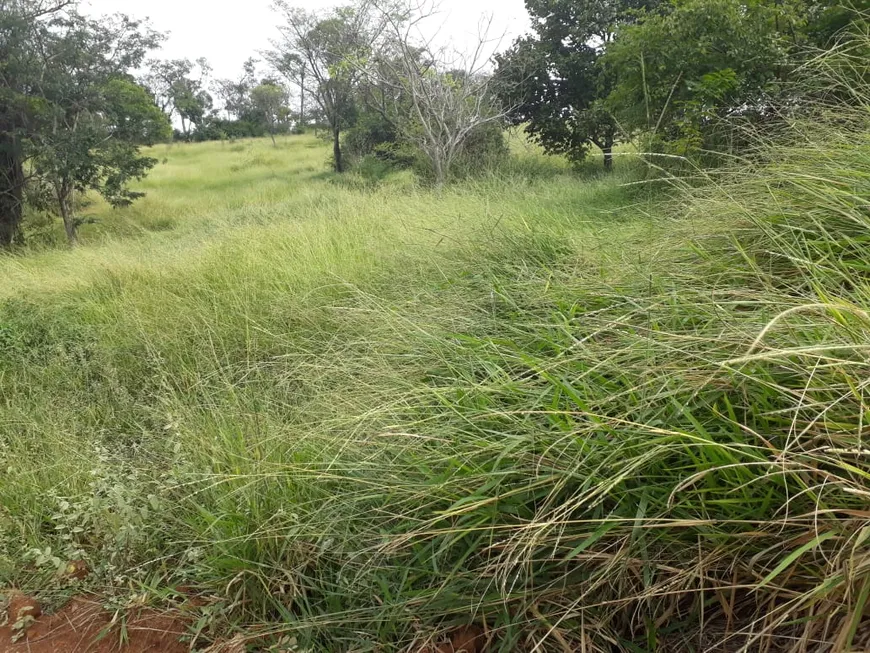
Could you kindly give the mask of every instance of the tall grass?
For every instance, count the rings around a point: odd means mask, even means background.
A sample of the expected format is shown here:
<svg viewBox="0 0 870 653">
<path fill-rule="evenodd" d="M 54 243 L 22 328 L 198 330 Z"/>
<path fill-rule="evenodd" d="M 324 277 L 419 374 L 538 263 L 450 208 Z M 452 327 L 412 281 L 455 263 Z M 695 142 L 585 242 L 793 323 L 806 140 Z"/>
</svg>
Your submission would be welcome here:
<svg viewBox="0 0 870 653">
<path fill-rule="evenodd" d="M 166 587 L 193 586 L 208 599 L 196 628 L 205 640 L 240 628 L 254 645 L 292 636 L 301 651 L 418 651 L 458 624 L 480 624 L 498 651 L 866 650 L 870 578 L 866 402 L 870 287 L 864 272 L 870 175 L 870 106 L 864 101 L 843 120 L 816 115 L 786 146 L 770 144 L 743 166 L 683 194 L 678 212 L 652 205 L 631 175 L 585 183 L 566 174 L 547 180 L 519 173 L 458 186 L 436 196 L 413 186 L 375 190 L 334 184 L 314 171 L 285 200 L 256 203 L 237 186 L 245 201 L 176 229 L 137 237 L 116 233 L 90 249 L 3 260 L 0 271 L 17 284 L 0 309 L 0 470 L 0 567 L 11 582 L 58 591 L 52 565 L 83 556 L 95 571 L 88 582 L 102 592 L 166 597 Z"/>
</svg>

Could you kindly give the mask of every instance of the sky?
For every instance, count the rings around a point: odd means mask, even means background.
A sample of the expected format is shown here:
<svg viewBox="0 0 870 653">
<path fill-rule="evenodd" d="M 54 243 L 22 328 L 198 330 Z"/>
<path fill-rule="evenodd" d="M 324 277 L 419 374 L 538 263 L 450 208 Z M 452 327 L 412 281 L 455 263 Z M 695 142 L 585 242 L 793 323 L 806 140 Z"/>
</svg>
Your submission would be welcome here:
<svg viewBox="0 0 870 653">
<path fill-rule="evenodd" d="M 162 50 L 154 56 L 162 58 L 207 58 L 212 66 L 214 78 L 236 78 L 240 76 L 242 64 L 246 59 L 269 47 L 269 39 L 276 35 L 275 27 L 278 17 L 270 8 L 271 0 L 83 0 L 82 9 L 94 16 L 120 12 L 139 18 L 148 17 L 157 30 L 171 33 Z M 514 38 L 527 30 L 528 22 L 523 0 L 441 0 L 441 13 L 433 21 L 439 25 L 439 37 L 449 38 L 457 47 L 467 47 L 475 38 L 482 15 L 492 15 L 491 35 L 505 35 L 503 47 L 507 47 Z M 335 0 L 298 0 L 292 4 L 309 9 L 335 6 Z M 224 11 L 220 9 L 222 5 L 228 8 Z"/>
</svg>

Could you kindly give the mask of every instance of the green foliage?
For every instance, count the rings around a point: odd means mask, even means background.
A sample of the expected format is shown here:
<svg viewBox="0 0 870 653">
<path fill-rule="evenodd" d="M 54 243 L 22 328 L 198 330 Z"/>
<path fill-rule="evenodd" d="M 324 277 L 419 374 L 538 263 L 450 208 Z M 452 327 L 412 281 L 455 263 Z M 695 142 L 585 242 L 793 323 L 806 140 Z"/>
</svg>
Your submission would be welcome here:
<svg viewBox="0 0 870 653">
<path fill-rule="evenodd" d="M 345 132 L 344 143 L 347 153 L 351 159 L 361 159 L 371 154 L 380 157 L 389 158 L 389 150 L 400 140 L 400 135 L 394 122 L 385 118 L 382 114 L 372 111 L 367 111 L 360 114 L 354 126 Z"/>
<path fill-rule="evenodd" d="M 758 131 L 748 155 L 695 178 L 673 178 L 666 194 L 629 167 L 588 179 L 527 153 L 504 172 L 433 190 L 412 184 L 380 155 L 394 144 L 385 125 L 362 112 L 356 144 L 371 151 L 348 176 L 323 173 L 324 146 L 311 136 L 151 148 L 167 164 L 136 185 L 149 199 L 117 211 L 119 220 L 95 226 L 93 247 L 0 257 L 0 574 L 0 583 L 57 592 L 65 581 L 55 573 L 74 557 L 90 561 L 92 587 L 107 593 L 159 595 L 194 586 L 204 598 L 197 625 L 226 640 L 239 630 L 259 642 L 315 651 L 418 651 L 437 646 L 439 637 L 468 622 L 484 627 L 494 652 L 768 650 L 836 652 L 868 649 L 870 463 L 866 445 L 870 268 L 867 263 L 870 181 L 870 99 L 866 36 L 856 29 L 844 45 L 807 63 L 801 74 L 811 81 L 784 129 Z M 756 43 L 760 57 L 789 50 L 776 38 L 763 49 L 752 27 L 760 14 L 705 0 L 687 0 L 626 29 L 612 48 L 617 93 L 638 73 L 628 52 L 644 52 L 638 129 L 648 128 L 646 102 L 669 146 L 701 147 L 715 118 L 768 83 L 763 71 L 704 49 Z M 147 139 L 148 115 L 128 78 L 113 75 L 105 84 L 81 86 L 137 117 L 124 139 Z M 490 126 L 464 140 L 470 169 L 505 151 L 502 132 Z M 646 39 L 682 11 L 691 58 L 660 42 L 647 56 Z M 85 118 L 78 138 L 103 127 L 103 112 Z M 687 71 L 680 85 L 668 84 L 672 60 Z M 714 38 L 715 17 L 738 21 Z M 97 216 L 111 210 L 94 195 Z M 607 110 L 598 97 L 586 110 Z"/>
<path fill-rule="evenodd" d="M 142 195 L 128 188 L 129 181 L 141 179 L 157 161 L 139 155 L 139 147 L 169 137 L 169 120 L 153 104 L 148 94 L 129 77 L 128 71 L 140 64 L 146 52 L 158 44 L 161 37 L 144 24 L 121 15 L 94 21 L 68 8 L 62 12 L 48 11 L 49 19 L 15 23 L 15 16 L 41 16 L 44 4 L 27 0 L 12 5 L 11 19 L 4 14 L 3 28 L 4 42 L 17 66 L 3 80 L 4 95 L 18 108 L 13 143 L 17 160 L 8 165 L 13 175 L 26 157 L 31 188 L 26 197 L 37 199 L 36 209 L 52 207 L 62 216 L 69 240 L 74 242 L 78 220 L 73 213 L 75 191 L 98 190 L 113 206 L 123 206 Z"/>
<path fill-rule="evenodd" d="M 611 42 L 618 27 L 634 19 L 636 11 L 644 7 L 654 7 L 659 3 L 654 0 L 530 0 L 526 4 L 532 18 L 536 35 L 519 39 L 508 51 L 498 56 L 497 86 L 501 100 L 514 125 L 525 125 L 526 129 L 548 152 L 566 155 L 576 162 L 582 161 L 592 145 L 610 154 L 619 134 L 618 126 L 609 109 L 601 102 L 610 93 L 614 73 L 602 62 L 601 57 Z M 605 156 L 605 165 L 609 166 L 610 158 Z"/>
<path fill-rule="evenodd" d="M 176 133 L 176 139 L 197 142 L 257 137 L 287 132 L 293 117 L 288 105 L 288 91 L 277 81 L 269 77 L 261 78 L 258 73 L 258 60 L 250 58 L 243 65 L 242 75 L 236 80 L 226 79 L 217 81 L 218 92 L 223 102 L 223 110 L 231 116 L 222 119 L 216 110 L 204 115 L 205 110 L 211 107 L 211 101 L 205 104 L 199 103 L 194 97 L 194 104 L 200 109 L 199 120 L 192 124 L 196 130 L 185 129 Z M 199 67 L 207 69 L 207 65 L 200 60 Z"/>
<path fill-rule="evenodd" d="M 499 122 L 489 122 L 481 125 L 471 131 L 463 143 L 453 174 L 456 179 L 472 178 L 502 169 L 509 161 L 511 157 L 507 142 L 505 137 L 503 125 Z"/>
<path fill-rule="evenodd" d="M 285 73 L 302 80 L 302 71 L 296 67 L 300 61 L 305 63 L 304 68 L 310 91 L 329 127 L 333 144 L 332 164 L 335 172 L 345 171 L 341 141 L 341 133 L 355 122 L 358 111 L 356 89 L 366 62 L 372 54 L 372 46 L 378 30 L 375 6 L 365 2 L 337 7 L 325 12 L 311 12 L 293 7 L 284 0 L 277 0 L 275 6 L 283 15 L 285 23 L 280 27 L 282 38 L 276 45 L 277 51 L 269 56 Z"/>
<path fill-rule="evenodd" d="M 202 125 L 206 116 L 206 112 L 212 107 L 212 100 L 209 94 L 204 91 L 200 91 L 196 92 L 189 88 L 185 88 L 176 90 L 175 105 L 176 109 L 182 121 L 184 133 L 189 136 L 190 130 L 190 126 L 196 126 L 197 128 Z"/>
<path fill-rule="evenodd" d="M 194 63 L 187 59 L 167 60 L 148 60 L 149 70 L 142 78 L 142 83 L 148 90 L 157 106 L 171 119 L 177 115 L 181 121 L 183 138 L 189 140 L 193 129 L 201 129 L 209 111 L 213 105 L 213 98 L 205 89 L 206 79 L 212 70 L 205 58 L 200 58 Z M 198 76 L 193 75 L 194 68 L 198 68 Z"/>
<path fill-rule="evenodd" d="M 352 167 L 369 179 L 383 178 L 390 169 L 410 169 L 423 179 L 432 178 L 432 170 L 419 146 L 404 133 L 400 132 L 396 124 L 376 112 L 368 111 L 361 114 L 354 127 L 345 133 L 344 145 Z M 454 179 L 462 179 L 478 177 L 498 169 L 506 164 L 510 156 L 502 125 L 495 121 L 480 125 L 469 133 L 463 142 L 452 172 Z"/>
<path fill-rule="evenodd" d="M 583 183 L 567 174 L 486 178 L 434 191 L 370 184 L 353 172 L 336 184 L 322 182 L 323 148 L 312 138 L 171 148 L 152 210 L 161 215 L 192 204 L 177 235 L 143 234 L 66 254 L 0 260 L 7 284 L 0 312 L 0 392 L 10 417 L 0 424 L 0 448 L 6 467 L 0 498 L 8 528 L 0 548 L 19 563 L 84 554 L 97 565 L 95 585 L 115 576 L 154 587 L 194 584 L 222 608 L 203 615 L 217 631 L 237 627 L 280 631 L 313 650 L 413 650 L 458 623 L 485 623 L 502 652 L 552 645 L 553 650 L 690 650 L 691 646 L 759 649 L 785 640 L 824 651 L 865 649 L 867 460 L 863 452 L 869 290 L 865 250 L 870 153 L 867 88 L 853 88 L 852 103 L 808 107 L 778 143 L 760 143 L 753 156 L 652 201 L 626 169 Z M 710 93 L 728 92 L 734 77 L 727 72 L 703 80 Z M 829 59 L 813 71 L 826 77 L 843 66 Z"/>
<path fill-rule="evenodd" d="M 278 84 L 272 81 L 267 80 L 251 91 L 252 110 L 264 123 L 267 127 L 268 132 L 274 139 L 274 135 L 280 131 L 281 127 L 285 127 L 291 113 L 287 103 L 287 92 Z"/>
<path fill-rule="evenodd" d="M 811 44 L 822 49 L 828 49 L 844 39 L 853 39 L 856 34 L 866 30 L 867 22 L 870 15 L 870 0 L 851 0 L 841 3 L 830 3 L 823 0 L 807 0 L 806 5 L 807 16 L 805 30 L 807 36 Z"/>
<path fill-rule="evenodd" d="M 225 79 L 216 82 L 223 101 L 225 111 L 238 120 L 249 120 L 252 109 L 251 100 L 251 91 L 258 85 L 257 70 L 257 59 L 249 58 L 244 62 L 242 75 L 237 80 Z"/>
<path fill-rule="evenodd" d="M 171 133 L 169 121 L 149 100 L 146 90 L 141 86 L 127 79 L 115 78 L 109 80 L 102 89 L 104 103 L 103 110 L 104 117 L 111 126 L 114 138 L 134 145 L 151 145 L 169 140 Z"/>
<path fill-rule="evenodd" d="M 566 155 L 576 161 L 582 160 L 592 144 L 609 151 L 617 140 L 644 134 L 644 149 L 651 147 L 682 155 L 705 151 L 738 151 L 748 144 L 742 133 L 746 125 L 768 122 L 798 105 L 800 92 L 789 84 L 794 72 L 813 55 L 810 45 L 826 47 L 849 36 L 848 28 L 866 21 L 866 0 L 844 7 L 802 0 L 779 2 L 720 0 L 681 0 L 667 3 L 605 0 L 530 0 L 527 4 L 536 34 L 519 40 L 498 58 L 499 95 L 515 125 L 522 125 L 547 151 Z"/>
<path fill-rule="evenodd" d="M 638 25 L 626 27 L 608 50 L 605 61 L 615 71 L 616 83 L 606 102 L 628 128 L 653 132 L 675 143 L 680 154 L 703 147 L 716 148 L 715 138 L 716 119 L 730 112 L 757 113 L 766 109 L 788 69 L 786 34 L 788 28 L 783 11 L 778 6 L 752 2 L 744 4 L 726 0 L 688 0 L 675 5 L 669 12 L 648 15 Z"/>
<path fill-rule="evenodd" d="M 248 119 L 238 120 L 232 119 L 228 120 L 219 118 L 215 116 L 209 116 L 201 127 L 192 133 L 191 140 L 195 142 L 220 141 L 262 137 L 266 135 L 266 127 L 262 121 Z"/>
</svg>

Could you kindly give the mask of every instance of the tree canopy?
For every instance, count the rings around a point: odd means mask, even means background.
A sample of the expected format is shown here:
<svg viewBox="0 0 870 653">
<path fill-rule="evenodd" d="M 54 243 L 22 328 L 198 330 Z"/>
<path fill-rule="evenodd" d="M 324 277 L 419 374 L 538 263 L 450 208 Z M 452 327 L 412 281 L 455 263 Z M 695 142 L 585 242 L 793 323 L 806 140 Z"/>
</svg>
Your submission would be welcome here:
<svg viewBox="0 0 870 653">
<path fill-rule="evenodd" d="M 0 121 L 3 127 L 0 139 L 0 196 L 5 197 L 0 206 L 0 242 L 7 244 L 15 238 L 23 211 L 25 182 L 32 187 L 36 205 L 56 210 L 63 218 L 69 241 L 75 242 L 74 191 L 96 190 L 115 206 L 128 203 L 140 195 L 127 187 L 130 180 L 141 178 L 156 162 L 139 154 L 139 146 L 169 137 L 169 121 L 132 77 L 130 72 L 141 64 L 147 52 L 157 46 L 163 37 L 144 23 L 119 14 L 96 21 L 76 12 L 75 2 L 47 2 L 40 0 L 6 0 L 0 15 L 0 48 L 4 52 L 0 96 Z"/>
<path fill-rule="evenodd" d="M 840 36 L 852 20 L 861 19 L 867 0 L 848 7 L 810 0 L 672 0 L 526 0 L 526 5 L 532 19 L 533 35 L 517 40 L 509 50 L 497 57 L 499 94 L 513 124 L 520 125 L 549 152 L 563 154 L 576 161 L 583 160 L 593 143 L 605 152 L 605 166 L 611 166 L 610 152 L 614 142 L 644 133 L 675 152 L 722 148 L 728 139 L 721 130 L 722 118 L 738 116 L 744 120 L 767 118 L 790 101 L 780 93 L 791 72 L 806 58 L 810 46 L 824 47 Z"/>
<path fill-rule="evenodd" d="M 334 170 L 340 172 L 370 155 L 389 165 L 413 165 L 443 185 L 460 159 L 474 149 L 495 158 L 504 155 L 503 124 L 520 126 L 547 151 L 580 163 L 590 152 L 601 151 L 606 170 L 612 168 L 614 147 L 621 141 L 637 140 L 644 148 L 682 155 L 740 147 L 735 125 L 779 119 L 800 102 L 788 82 L 813 51 L 848 37 L 849 25 L 865 19 L 870 0 L 841 5 L 819 0 L 525 0 L 533 31 L 494 57 L 495 73 L 488 66 L 485 37 L 472 58 L 453 57 L 424 37 L 420 25 L 433 14 L 428 2 L 353 0 L 328 10 L 310 11 L 276 0 L 280 37 L 258 58 L 249 57 L 237 78 L 212 80 L 207 60 L 147 58 L 164 38 L 146 23 L 120 14 L 95 20 L 77 11 L 78 0 L 0 0 L 0 245 L 8 245 L 18 237 L 25 204 L 61 215 L 70 241 L 76 239 L 76 193 L 96 192 L 118 207 L 140 196 L 129 183 L 144 176 L 156 161 L 140 154 L 140 147 L 169 137 L 173 123 L 179 140 L 275 135 L 315 124 L 329 132 Z"/>
<path fill-rule="evenodd" d="M 527 0 L 526 5 L 532 19 L 534 35 L 520 39 L 505 53 L 497 56 L 498 87 L 513 124 L 526 124 L 528 132 L 550 153 L 564 154 L 575 161 L 583 160 L 592 144 L 605 154 L 605 165 L 609 168 L 612 162 L 611 153 L 618 134 L 618 127 L 613 115 L 603 104 L 613 85 L 613 73 L 602 59 L 620 27 L 637 19 L 639 10 L 655 8 L 658 0 Z"/>
</svg>

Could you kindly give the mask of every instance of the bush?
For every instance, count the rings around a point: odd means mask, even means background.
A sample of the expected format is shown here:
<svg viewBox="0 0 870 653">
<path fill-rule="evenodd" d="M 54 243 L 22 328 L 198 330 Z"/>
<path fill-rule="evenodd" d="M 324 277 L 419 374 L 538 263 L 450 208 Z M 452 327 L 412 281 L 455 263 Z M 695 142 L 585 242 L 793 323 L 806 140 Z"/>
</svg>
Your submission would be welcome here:
<svg viewBox="0 0 870 653">
<path fill-rule="evenodd" d="M 355 126 L 344 133 L 344 150 L 351 167 L 366 165 L 371 169 L 374 159 L 395 169 L 414 169 L 421 177 L 431 176 L 430 165 L 417 145 L 404 139 L 391 123 L 378 114 L 361 114 Z M 509 158 L 510 154 L 504 132 L 504 126 L 498 121 L 479 126 L 468 136 L 454 165 L 453 177 L 462 178 L 479 176 L 505 164 Z"/>
<path fill-rule="evenodd" d="M 498 120 L 481 125 L 471 132 L 463 144 L 461 154 L 456 165 L 456 173 L 460 176 L 473 176 L 499 167 L 505 164 L 510 156 L 510 152 L 505 135 L 505 125 Z"/>
<path fill-rule="evenodd" d="M 345 132 L 343 144 L 345 153 L 351 165 L 370 155 L 378 156 L 379 147 L 395 145 L 399 140 L 399 136 L 395 126 L 378 114 L 370 113 L 363 113 L 358 118 L 354 126 Z"/>
<path fill-rule="evenodd" d="M 221 140 L 230 140 L 263 137 L 267 135 L 266 127 L 260 121 L 246 120 L 227 120 L 213 117 L 208 119 L 200 128 L 192 132 L 190 140 L 194 142 L 201 142 Z M 183 135 L 175 140 L 184 140 Z"/>
</svg>

